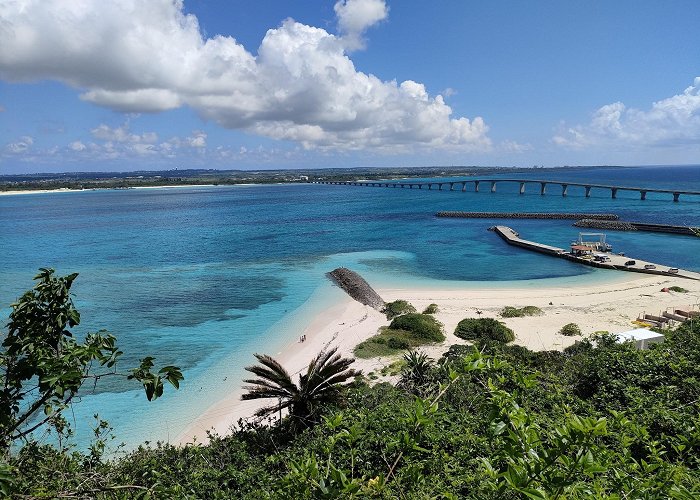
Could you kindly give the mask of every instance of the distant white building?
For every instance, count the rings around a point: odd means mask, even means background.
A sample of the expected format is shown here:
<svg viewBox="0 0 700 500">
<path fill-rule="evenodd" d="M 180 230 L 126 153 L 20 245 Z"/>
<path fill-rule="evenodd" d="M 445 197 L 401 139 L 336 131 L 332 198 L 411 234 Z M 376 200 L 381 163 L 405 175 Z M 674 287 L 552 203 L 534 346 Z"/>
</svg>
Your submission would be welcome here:
<svg viewBox="0 0 700 500">
<path fill-rule="evenodd" d="M 650 344 L 663 342 L 664 338 L 663 334 L 655 332 L 645 328 L 640 328 L 615 334 L 619 343 L 630 341 L 634 342 L 636 347 L 639 349 L 648 349 Z"/>
</svg>

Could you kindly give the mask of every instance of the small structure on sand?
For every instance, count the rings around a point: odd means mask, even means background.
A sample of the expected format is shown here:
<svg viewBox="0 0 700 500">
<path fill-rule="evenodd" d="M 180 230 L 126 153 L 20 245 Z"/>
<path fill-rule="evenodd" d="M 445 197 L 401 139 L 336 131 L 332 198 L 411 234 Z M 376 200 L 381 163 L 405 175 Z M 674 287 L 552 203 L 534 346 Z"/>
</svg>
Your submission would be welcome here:
<svg viewBox="0 0 700 500">
<path fill-rule="evenodd" d="M 648 349 L 651 344 L 663 342 L 664 338 L 663 334 L 644 328 L 640 328 L 615 334 L 619 343 L 630 341 L 634 342 L 636 347 L 641 350 Z"/>
</svg>

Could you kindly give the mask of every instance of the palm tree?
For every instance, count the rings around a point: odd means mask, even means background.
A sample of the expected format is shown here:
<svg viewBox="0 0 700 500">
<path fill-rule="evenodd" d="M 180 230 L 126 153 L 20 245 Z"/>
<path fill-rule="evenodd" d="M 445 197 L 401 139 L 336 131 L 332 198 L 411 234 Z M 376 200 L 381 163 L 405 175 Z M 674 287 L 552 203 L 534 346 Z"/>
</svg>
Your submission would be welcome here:
<svg viewBox="0 0 700 500">
<path fill-rule="evenodd" d="M 410 392 L 419 394 L 427 390 L 434 380 L 434 361 L 424 353 L 419 351 L 411 350 L 404 354 L 404 364 L 397 387 L 401 388 Z"/>
<path fill-rule="evenodd" d="M 245 369 L 259 378 L 243 380 L 249 385 L 243 388 L 249 392 L 242 395 L 242 400 L 277 398 L 278 403 L 262 408 L 255 413 L 259 416 L 266 416 L 287 408 L 290 416 L 294 422 L 309 426 L 316 422 L 317 413 L 322 404 L 338 401 L 340 394 L 340 388 L 342 383 L 361 373 L 348 367 L 356 360 L 342 357 L 337 352 L 337 347 L 327 351 L 323 350 L 310 362 L 305 373 L 300 375 L 298 385 L 294 383 L 290 375 L 279 362 L 267 355 L 254 354 L 260 365 L 246 367 Z"/>
</svg>

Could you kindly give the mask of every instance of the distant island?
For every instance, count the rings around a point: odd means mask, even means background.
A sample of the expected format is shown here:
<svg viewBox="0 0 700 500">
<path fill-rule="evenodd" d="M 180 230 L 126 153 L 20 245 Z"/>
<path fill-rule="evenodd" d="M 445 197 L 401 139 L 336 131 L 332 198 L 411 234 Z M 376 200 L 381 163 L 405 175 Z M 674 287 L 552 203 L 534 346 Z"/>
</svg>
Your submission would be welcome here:
<svg viewBox="0 0 700 500">
<path fill-rule="evenodd" d="M 340 181 L 445 177 L 470 176 L 504 173 L 531 172 L 545 167 L 528 167 L 430 166 L 428 167 L 384 167 L 301 169 L 259 170 L 248 171 L 240 170 L 184 169 L 124 172 L 86 172 L 44 173 L 13 175 L 0 175 L 0 192 L 21 191 L 54 190 L 121 189 L 139 187 L 257 184 L 297 183 L 320 181 Z M 578 167 L 564 166 L 560 167 L 545 168 L 549 172 L 593 167 Z"/>
</svg>

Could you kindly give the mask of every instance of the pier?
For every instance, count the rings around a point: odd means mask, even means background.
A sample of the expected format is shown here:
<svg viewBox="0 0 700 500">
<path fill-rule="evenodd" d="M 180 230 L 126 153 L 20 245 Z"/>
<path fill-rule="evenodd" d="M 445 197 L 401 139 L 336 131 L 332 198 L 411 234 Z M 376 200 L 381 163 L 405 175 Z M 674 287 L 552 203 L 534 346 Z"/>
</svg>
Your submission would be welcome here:
<svg viewBox="0 0 700 500">
<path fill-rule="evenodd" d="M 610 259 L 606 262 L 599 262 L 592 259 L 577 256 L 564 249 L 527 240 L 520 238 L 519 234 L 511 228 L 506 226 L 496 226 L 492 229 L 510 245 L 556 257 L 562 258 L 582 264 L 599 268 L 665 276 L 696 280 L 700 281 L 700 273 L 679 269 L 675 272 L 668 272 L 672 267 L 641 260 L 628 256 L 623 256 L 610 253 L 605 255 Z M 629 261 L 634 261 L 634 264 L 626 265 Z"/>
<path fill-rule="evenodd" d="M 611 198 L 616 199 L 619 191 L 626 191 L 637 192 L 642 200 L 646 200 L 648 193 L 660 193 L 672 195 L 673 202 L 680 202 L 680 196 L 695 196 L 700 197 L 700 191 L 660 189 L 587 183 L 549 180 L 520 179 L 498 178 L 500 179 L 470 179 L 451 181 L 400 181 L 396 182 L 380 181 L 310 181 L 315 184 L 340 185 L 368 187 L 401 188 L 416 189 L 460 191 L 466 193 L 468 184 L 473 192 L 479 192 L 479 187 L 481 183 L 489 185 L 491 194 L 496 192 L 498 183 L 517 183 L 519 187 L 519 195 L 526 194 L 526 186 L 533 183 L 539 190 L 539 194 L 544 196 L 549 185 L 561 187 L 561 195 L 565 197 L 569 195 L 569 187 L 575 186 L 584 188 L 584 194 L 586 198 L 590 197 L 593 189 L 598 190 L 609 191 Z"/>
</svg>

